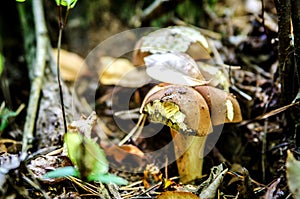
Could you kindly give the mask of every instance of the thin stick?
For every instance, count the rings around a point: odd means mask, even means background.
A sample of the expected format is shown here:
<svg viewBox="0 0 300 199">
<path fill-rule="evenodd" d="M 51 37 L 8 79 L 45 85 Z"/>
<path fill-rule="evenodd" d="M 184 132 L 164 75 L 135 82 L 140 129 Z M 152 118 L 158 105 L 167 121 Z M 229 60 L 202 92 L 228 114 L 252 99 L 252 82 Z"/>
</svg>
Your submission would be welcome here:
<svg viewBox="0 0 300 199">
<path fill-rule="evenodd" d="M 133 129 L 129 132 L 127 136 L 120 141 L 119 146 L 121 146 L 131 138 L 137 131 L 140 127 L 140 126 L 143 122 L 143 120 L 144 122 L 146 117 L 145 114 L 141 114 L 141 115 L 137 123 Z"/>
<path fill-rule="evenodd" d="M 62 33 L 65 26 L 67 22 L 69 11 L 69 9 L 67 9 L 66 13 L 65 18 L 66 19 L 62 20 L 62 8 L 63 7 L 59 6 L 59 34 L 57 46 L 57 79 L 59 87 L 59 91 L 60 97 L 61 105 L 63 120 L 64 128 L 64 132 L 67 133 L 67 125 L 65 112 L 63 95 L 61 82 L 60 71 L 60 55 L 61 43 Z"/>
<path fill-rule="evenodd" d="M 263 133 L 262 136 L 262 158 L 261 162 L 262 170 L 262 178 L 263 182 L 265 182 L 265 178 L 266 162 L 266 150 L 267 146 L 266 145 L 267 140 L 266 142 L 267 133 L 268 121 L 267 118 L 264 122 L 264 129 L 262 133 Z"/>
<path fill-rule="evenodd" d="M 65 113 L 64 104 L 62 88 L 60 78 L 60 56 L 61 40 L 63 28 L 64 27 L 60 26 L 59 33 L 57 48 L 57 78 L 59 87 L 59 91 L 61 104 L 62 113 L 63 117 L 64 131 L 66 134 L 67 132 L 67 126 Z"/>
</svg>

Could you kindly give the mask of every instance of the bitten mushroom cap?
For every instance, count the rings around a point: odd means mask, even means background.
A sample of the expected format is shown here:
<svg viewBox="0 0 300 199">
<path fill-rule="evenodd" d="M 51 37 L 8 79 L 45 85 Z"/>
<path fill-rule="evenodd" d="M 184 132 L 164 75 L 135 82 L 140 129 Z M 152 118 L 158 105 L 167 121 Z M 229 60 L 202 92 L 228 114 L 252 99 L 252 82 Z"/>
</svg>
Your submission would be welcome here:
<svg viewBox="0 0 300 199">
<path fill-rule="evenodd" d="M 163 85 L 159 85 L 150 90 L 147 96 L 145 97 L 142 105 L 140 111 L 149 115 L 148 118 L 153 122 L 162 123 L 168 126 L 181 133 L 189 135 L 205 136 L 212 131 L 212 127 L 210 115 L 208 106 L 204 98 L 196 90 L 191 87 L 179 85 L 169 85 L 165 84 Z"/>
</svg>

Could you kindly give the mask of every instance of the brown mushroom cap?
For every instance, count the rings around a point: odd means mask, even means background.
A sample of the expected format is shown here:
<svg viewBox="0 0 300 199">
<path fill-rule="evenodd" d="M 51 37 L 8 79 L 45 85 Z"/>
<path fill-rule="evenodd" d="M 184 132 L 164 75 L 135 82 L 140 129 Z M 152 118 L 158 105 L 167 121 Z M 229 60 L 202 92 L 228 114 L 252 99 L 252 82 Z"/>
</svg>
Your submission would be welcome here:
<svg viewBox="0 0 300 199">
<path fill-rule="evenodd" d="M 149 53 L 151 52 L 142 52 L 141 49 L 142 44 L 143 40 L 143 38 L 142 38 L 140 39 L 139 39 L 135 45 L 134 49 L 133 54 L 132 62 L 134 66 L 143 66 L 145 65 L 144 58 L 145 57 L 151 54 Z"/>
<path fill-rule="evenodd" d="M 210 109 L 211 116 L 212 122 L 213 125 L 217 125 L 226 123 L 235 122 L 239 122 L 242 120 L 242 116 L 239 104 L 234 95 L 231 94 L 217 88 L 216 88 L 209 86 L 198 86 L 194 88 L 203 96 L 207 103 Z"/>
<path fill-rule="evenodd" d="M 148 114 L 151 121 L 165 124 L 169 126 L 179 132 L 184 134 L 193 135 L 204 136 L 211 132 L 212 132 L 211 118 L 210 117 L 209 108 L 204 98 L 194 88 L 186 86 L 178 85 L 169 85 L 165 84 L 163 85 L 159 85 L 150 90 L 148 94 L 144 99 L 142 106 L 140 110 L 142 112 Z"/>
<path fill-rule="evenodd" d="M 138 40 L 135 46 L 135 50 L 133 54 L 133 64 L 136 66 L 143 66 L 145 63 L 143 58 L 151 54 L 163 53 L 174 52 L 181 52 L 186 53 L 196 60 L 205 60 L 210 59 L 210 52 L 211 52 L 206 39 L 200 32 L 193 28 L 185 26 L 171 26 L 171 27 L 159 29 L 150 33 Z"/>
</svg>

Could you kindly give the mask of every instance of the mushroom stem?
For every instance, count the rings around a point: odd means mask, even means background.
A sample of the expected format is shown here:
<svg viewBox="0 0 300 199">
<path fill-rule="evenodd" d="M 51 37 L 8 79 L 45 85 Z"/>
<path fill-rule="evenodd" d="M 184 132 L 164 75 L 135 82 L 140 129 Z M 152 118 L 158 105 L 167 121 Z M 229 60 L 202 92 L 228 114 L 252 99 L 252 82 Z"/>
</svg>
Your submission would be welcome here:
<svg viewBox="0 0 300 199">
<path fill-rule="evenodd" d="M 178 133 L 177 131 L 171 128 L 170 128 L 173 139 L 174 144 L 174 148 L 177 166 L 179 175 L 181 176 L 180 181 L 183 183 L 187 183 L 192 181 L 202 176 L 203 160 L 203 154 L 206 138 L 208 136 L 201 136 L 203 137 L 195 136 L 189 136 Z"/>
</svg>

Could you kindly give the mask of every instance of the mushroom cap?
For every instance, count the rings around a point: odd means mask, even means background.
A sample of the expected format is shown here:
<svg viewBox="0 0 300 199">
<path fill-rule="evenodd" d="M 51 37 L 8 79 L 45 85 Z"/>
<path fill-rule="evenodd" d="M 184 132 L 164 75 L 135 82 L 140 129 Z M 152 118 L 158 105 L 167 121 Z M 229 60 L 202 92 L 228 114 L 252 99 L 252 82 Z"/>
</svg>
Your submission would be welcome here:
<svg viewBox="0 0 300 199">
<path fill-rule="evenodd" d="M 135 66 L 141 66 L 145 64 L 144 59 L 147 55 L 153 54 L 173 52 L 182 52 L 186 53 L 196 60 L 201 59 L 205 60 L 210 59 L 210 50 L 206 39 L 200 32 L 193 28 L 184 26 L 169 26 L 171 27 L 159 29 L 148 34 L 143 37 L 137 42 L 135 46 L 135 50 L 133 54 L 133 62 Z"/>
<path fill-rule="evenodd" d="M 211 116 L 212 124 L 214 125 L 218 125 L 226 123 L 240 122 L 242 120 L 242 116 L 239 104 L 235 97 L 235 96 L 220 89 L 214 87 L 208 86 L 196 86 L 195 89 L 197 91 L 203 96 L 206 101 L 208 106 L 209 106 Z"/>
<path fill-rule="evenodd" d="M 197 64 L 190 56 L 185 53 L 177 52 L 167 53 L 153 54 L 148 56 L 144 58 L 146 69 L 147 74 L 154 79 L 163 82 L 172 84 L 176 84 L 190 86 L 195 86 L 207 84 L 210 82 L 205 80 L 200 71 Z"/>
<path fill-rule="evenodd" d="M 163 84 L 155 86 L 151 89 L 144 99 L 140 111 L 142 113 L 148 114 L 148 118 L 153 122 L 162 123 L 181 133 L 189 135 L 205 136 L 212 131 L 211 119 L 210 117 L 209 108 L 204 98 L 194 88 L 181 85 Z"/>
<path fill-rule="evenodd" d="M 143 66 L 145 65 L 144 58 L 145 57 L 151 54 L 152 53 L 148 52 L 141 51 L 142 44 L 143 42 L 143 38 L 142 38 L 140 39 L 139 39 L 135 45 L 134 49 L 136 49 L 133 52 L 132 62 L 134 66 Z"/>
</svg>

